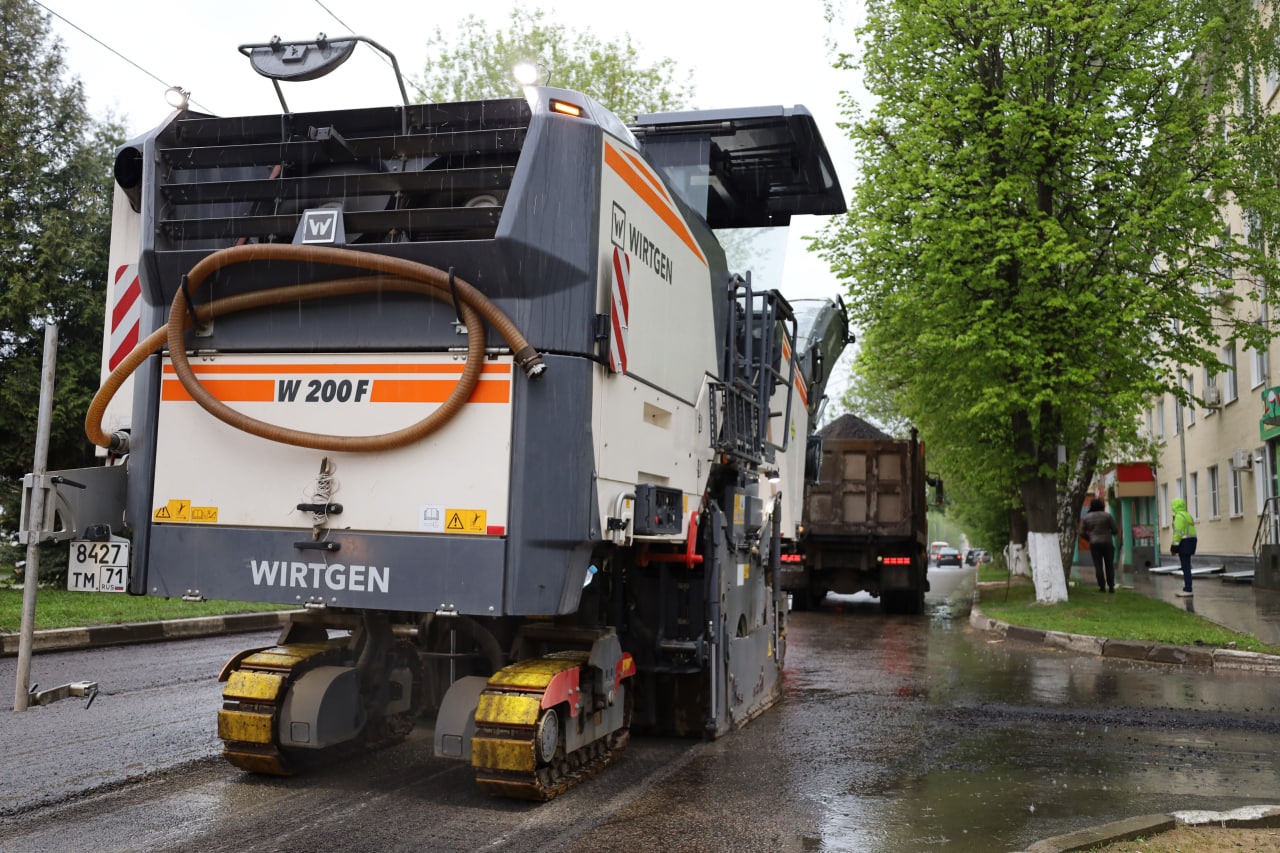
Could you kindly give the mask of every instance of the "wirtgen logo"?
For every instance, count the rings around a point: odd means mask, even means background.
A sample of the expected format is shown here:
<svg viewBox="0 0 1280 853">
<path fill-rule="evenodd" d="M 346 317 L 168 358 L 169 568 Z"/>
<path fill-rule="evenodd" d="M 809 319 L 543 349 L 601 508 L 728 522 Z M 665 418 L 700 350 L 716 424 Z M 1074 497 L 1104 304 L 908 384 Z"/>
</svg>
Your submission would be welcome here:
<svg viewBox="0 0 1280 853">
<path fill-rule="evenodd" d="M 612 206 L 612 222 L 611 239 L 612 243 L 620 249 L 626 250 L 627 217 L 626 212 L 618 203 L 614 202 Z"/>
<path fill-rule="evenodd" d="M 344 242 L 340 237 L 340 221 L 341 211 L 333 208 L 319 208 L 304 211 L 300 225 L 301 237 L 300 242 L 304 244 L 333 244 Z"/>
<path fill-rule="evenodd" d="M 626 211 L 615 201 L 612 208 L 611 242 L 615 246 L 651 269 L 661 278 L 669 284 L 673 282 L 673 269 L 670 257 L 642 232 L 634 226 L 628 228 Z"/>
<path fill-rule="evenodd" d="M 261 560 L 252 559 L 250 563 L 251 579 L 254 586 L 274 586 L 304 589 L 388 593 L 391 568 L 387 567 L 317 563 L 309 563 L 285 560 Z"/>
</svg>

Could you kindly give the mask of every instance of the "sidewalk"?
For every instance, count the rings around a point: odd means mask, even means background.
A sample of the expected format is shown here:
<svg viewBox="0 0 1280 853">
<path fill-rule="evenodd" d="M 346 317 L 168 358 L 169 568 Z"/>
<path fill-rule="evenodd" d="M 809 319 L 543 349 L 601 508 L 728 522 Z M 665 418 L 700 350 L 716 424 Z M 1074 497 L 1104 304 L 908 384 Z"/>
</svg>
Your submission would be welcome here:
<svg viewBox="0 0 1280 853">
<path fill-rule="evenodd" d="M 1182 587 L 1182 574 L 1161 574 L 1141 570 L 1132 577 L 1134 591 L 1164 601 L 1235 631 L 1255 636 L 1259 641 L 1275 646 L 1280 646 L 1280 591 L 1256 588 L 1252 583 L 1239 583 L 1226 580 L 1219 574 L 1198 575 L 1193 578 L 1193 596 L 1181 599 L 1175 595 Z"/>
</svg>

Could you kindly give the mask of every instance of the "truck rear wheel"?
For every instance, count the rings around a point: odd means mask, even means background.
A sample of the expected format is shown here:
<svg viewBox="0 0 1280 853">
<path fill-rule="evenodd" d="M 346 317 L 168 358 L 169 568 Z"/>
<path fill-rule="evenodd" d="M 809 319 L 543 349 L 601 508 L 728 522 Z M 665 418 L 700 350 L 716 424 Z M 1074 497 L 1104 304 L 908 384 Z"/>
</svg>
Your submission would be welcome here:
<svg viewBox="0 0 1280 853">
<path fill-rule="evenodd" d="M 924 613 L 924 590 L 891 590 L 882 592 L 880 600 L 882 610 L 887 614 L 900 615 L 918 615 Z"/>
<path fill-rule="evenodd" d="M 825 599 L 828 591 L 824 588 L 812 586 L 795 592 L 793 600 L 797 603 L 797 609 L 806 611 L 818 609 Z"/>
</svg>

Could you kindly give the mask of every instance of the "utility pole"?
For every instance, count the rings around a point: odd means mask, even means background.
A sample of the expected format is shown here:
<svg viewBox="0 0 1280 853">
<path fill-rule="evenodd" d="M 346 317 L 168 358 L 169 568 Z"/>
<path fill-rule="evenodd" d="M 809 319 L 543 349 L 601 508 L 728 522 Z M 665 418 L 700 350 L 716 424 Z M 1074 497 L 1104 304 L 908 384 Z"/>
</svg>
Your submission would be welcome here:
<svg viewBox="0 0 1280 853">
<path fill-rule="evenodd" d="M 33 472 L 33 485 L 27 523 L 28 534 L 24 580 L 24 593 L 20 632 L 14 707 L 14 712 L 24 712 L 29 706 L 31 661 L 39 570 L 39 546 L 46 533 L 43 524 L 48 489 L 44 482 L 47 466 L 57 348 L 58 325 L 51 323 L 45 326 L 44 351 Z"/>
</svg>

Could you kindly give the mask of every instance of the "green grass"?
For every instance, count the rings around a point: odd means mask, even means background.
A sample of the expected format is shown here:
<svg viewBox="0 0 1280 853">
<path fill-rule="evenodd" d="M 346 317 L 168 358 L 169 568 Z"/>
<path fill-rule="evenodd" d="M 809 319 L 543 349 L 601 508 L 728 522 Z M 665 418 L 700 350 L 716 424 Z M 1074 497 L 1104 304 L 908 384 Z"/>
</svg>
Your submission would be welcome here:
<svg viewBox="0 0 1280 853">
<path fill-rule="evenodd" d="M 1170 604 L 1124 589 L 1119 589 L 1113 594 L 1100 594 L 1090 586 L 1072 588 L 1068 601 L 1055 604 L 1042 604 L 1035 601 L 1034 588 L 1027 579 L 1018 578 L 1010 585 L 993 585 L 980 588 L 980 608 L 985 615 L 1012 625 L 1084 635 L 1185 646 L 1230 647 L 1246 651 L 1280 654 L 1280 648 L 1262 643 L 1252 636 L 1236 633 Z"/>
<path fill-rule="evenodd" d="M 39 630 L 91 626 L 253 612 L 294 609 L 286 605 L 212 601 L 192 602 L 154 597 L 139 597 L 117 593 L 84 593 L 53 589 L 40 589 L 36 596 L 35 629 Z M 0 632 L 18 632 L 21 624 L 23 593 L 21 588 L 0 589 Z"/>
<path fill-rule="evenodd" d="M 982 563 L 978 568 L 978 580 L 980 583 L 993 582 L 1005 582 L 1009 576 L 1009 572 L 1002 565 L 998 565 L 994 562 Z"/>
</svg>

